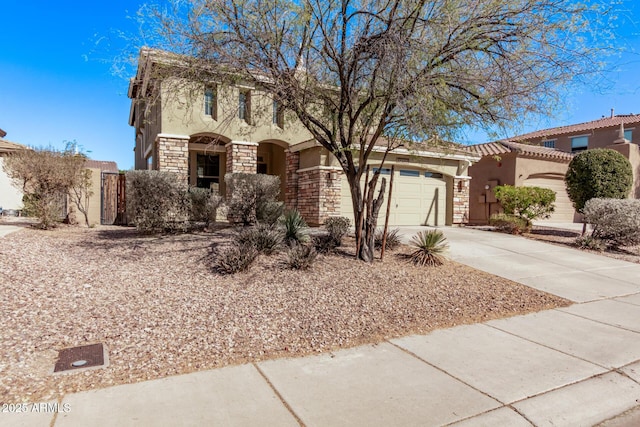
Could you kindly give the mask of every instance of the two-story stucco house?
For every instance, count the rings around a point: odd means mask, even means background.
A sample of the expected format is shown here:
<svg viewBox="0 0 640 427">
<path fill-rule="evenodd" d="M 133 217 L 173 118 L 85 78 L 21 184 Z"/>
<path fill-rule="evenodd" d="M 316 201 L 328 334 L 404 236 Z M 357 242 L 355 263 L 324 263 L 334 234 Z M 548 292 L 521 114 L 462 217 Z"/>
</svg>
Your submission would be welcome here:
<svg viewBox="0 0 640 427">
<path fill-rule="evenodd" d="M 154 68 L 162 65 L 164 52 L 151 49 L 141 49 L 136 76 L 131 81 L 129 89 L 131 104 L 129 124 L 135 128 L 135 168 L 171 171 L 185 178 L 190 185 L 216 189 L 225 195 L 224 175 L 231 172 L 262 173 L 280 176 L 281 182 L 281 197 L 288 208 L 297 208 L 311 225 L 320 225 L 329 216 L 353 216 L 348 183 L 332 154 L 322 147 L 289 111 L 283 111 L 268 93 L 259 86 L 238 82 L 233 85 L 222 85 L 213 80 L 207 83 L 194 83 L 177 76 L 155 78 Z M 388 156 L 382 173 L 389 176 L 391 164 L 395 164 L 394 188 L 390 218 L 393 225 L 442 225 L 466 222 L 468 214 L 469 165 L 480 157 L 465 150 L 439 150 L 426 148 L 422 150 L 399 148 Z M 370 163 L 375 167 L 382 157 L 382 153 L 373 153 Z"/>
<path fill-rule="evenodd" d="M 485 223 L 490 215 L 500 211 L 500 206 L 495 199 L 492 189 L 497 185 L 507 184 L 512 185 L 536 186 L 553 189 L 556 193 L 556 210 L 549 220 L 559 222 L 581 221 L 581 217 L 574 210 L 566 191 L 564 179 L 569 163 L 574 155 L 585 150 L 597 148 L 611 148 L 623 154 L 631 163 L 634 175 L 634 183 L 630 197 L 640 198 L 640 127 L 640 114 L 615 115 L 612 109 L 611 115 L 600 119 L 583 123 L 541 130 L 513 137 L 506 140 L 472 146 L 472 150 L 481 155 L 482 159 L 471 167 L 469 173 L 473 178 L 470 190 L 470 220 L 474 223 Z"/>
</svg>

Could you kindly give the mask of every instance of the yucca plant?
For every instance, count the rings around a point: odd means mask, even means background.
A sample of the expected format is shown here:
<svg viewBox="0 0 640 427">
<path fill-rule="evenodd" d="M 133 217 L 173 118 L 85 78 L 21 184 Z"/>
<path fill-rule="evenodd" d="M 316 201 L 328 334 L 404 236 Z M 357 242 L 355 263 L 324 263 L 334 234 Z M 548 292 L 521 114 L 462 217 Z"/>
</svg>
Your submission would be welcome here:
<svg viewBox="0 0 640 427">
<path fill-rule="evenodd" d="M 291 245 L 301 243 L 308 241 L 309 237 L 307 234 L 307 224 L 298 210 L 294 209 L 286 212 L 281 222 L 284 227 L 284 239 L 287 244 Z"/>
<path fill-rule="evenodd" d="M 317 253 L 314 247 L 310 245 L 297 244 L 293 244 L 293 246 L 286 251 L 286 256 L 283 263 L 286 269 L 305 270 L 311 267 L 317 257 Z"/>
<path fill-rule="evenodd" d="M 417 249 L 409 255 L 410 260 L 415 264 L 425 266 L 435 266 L 442 265 L 446 259 L 442 254 L 447 250 L 448 245 L 442 232 L 438 230 L 427 230 L 416 233 L 409 244 Z"/>
<path fill-rule="evenodd" d="M 233 245 L 226 248 L 220 252 L 214 262 L 214 269 L 219 273 L 223 275 L 232 274 L 247 270 L 256 258 L 259 252 L 251 245 Z"/>
<path fill-rule="evenodd" d="M 385 245 L 385 250 L 392 250 L 401 244 L 401 240 L 400 242 L 399 228 L 393 228 L 395 229 L 388 230 Z M 377 229 L 374 236 L 374 247 L 378 250 L 382 249 L 383 237 L 384 229 Z"/>
<path fill-rule="evenodd" d="M 248 245 L 254 247 L 258 252 L 269 255 L 277 251 L 283 240 L 283 236 L 281 230 L 267 224 L 262 224 L 260 223 L 253 227 L 242 229 L 237 236 L 237 242 L 241 245 Z"/>
</svg>

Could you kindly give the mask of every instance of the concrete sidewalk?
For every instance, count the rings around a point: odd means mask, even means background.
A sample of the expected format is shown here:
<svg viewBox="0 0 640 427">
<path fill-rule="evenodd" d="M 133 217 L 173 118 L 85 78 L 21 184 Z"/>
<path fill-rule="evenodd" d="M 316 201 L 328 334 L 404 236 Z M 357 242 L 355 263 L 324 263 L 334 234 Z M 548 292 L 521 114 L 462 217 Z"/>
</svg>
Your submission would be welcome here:
<svg viewBox="0 0 640 427">
<path fill-rule="evenodd" d="M 401 425 L 514 426 L 542 425 L 591 426 L 617 416 L 609 425 L 640 425 L 640 298 L 640 266 L 519 237 L 462 228 L 444 228 L 454 260 L 575 301 L 573 306 L 483 323 L 439 330 L 427 335 L 410 336 L 381 343 L 296 359 L 279 359 L 67 395 L 58 404 L 58 412 L 30 412 L 26 414 L 0 414 L 0 425 L 59 426 L 197 426 L 220 425 L 396 426 Z M 409 227 L 402 231 L 408 236 L 419 230 Z"/>
</svg>

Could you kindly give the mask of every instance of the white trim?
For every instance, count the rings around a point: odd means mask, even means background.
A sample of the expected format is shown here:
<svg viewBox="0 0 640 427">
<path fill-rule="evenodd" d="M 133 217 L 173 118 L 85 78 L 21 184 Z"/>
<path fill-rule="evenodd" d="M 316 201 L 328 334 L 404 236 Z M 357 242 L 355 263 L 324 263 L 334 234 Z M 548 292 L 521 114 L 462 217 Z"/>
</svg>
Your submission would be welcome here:
<svg viewBox="0 0 640 427">
<path fill-rule="evenodd" d="M 309 168 L 299 169 L 295 172 L 298 173 L 316 170 L 337 171 L 343 172 L 341 171 L 343 171 L 341 167 L 337 166 L 314 166 Z"/>
<path fill-rule="evenodd" d="M 455 179 L 467 180 L 471 180 L 473 178 L 470 176 L 454 176 Z"/>
<path fill-rule="evenodd" d="M 482 156 L 470 154 L 468 155 L 458 154 L 451 154 L 417 150 L 417 151 L 410 150 L 403 148 L 397 148 L 389 151 L 390 154 L 399 154 L 413 156 L 450 159 L 455 160 L 479 161 Z M 381 147 L 374 147 L 372 151 L 380 152 L 384 153 L 388 149 Z"/>
<path fill-rule="evenodd" d="M 589 133 L 587 134 L 573 135 L 569 136 L 569 140 L 570 139 L 581 137 L 589 137 L 593 135 L 593 133 Z"/>
<path fill-rule="evenodd" d="M 230 142 L 225 144 L 225 148 L 231 145 L 239 145 L 252 146 L 256 146 L 256 147 L 260 144 L 256 142 L 240 141 L 233 140 Z"/>
<path fill-rule="evenodd" d="M 189 140 L 190 138 L 190 136 L 186 135 L 172 134 L 160 133 L 156 135 L 156 140 L 161 137 L 163 138 L 180 139 L 184 139 Z"/>
</svg>

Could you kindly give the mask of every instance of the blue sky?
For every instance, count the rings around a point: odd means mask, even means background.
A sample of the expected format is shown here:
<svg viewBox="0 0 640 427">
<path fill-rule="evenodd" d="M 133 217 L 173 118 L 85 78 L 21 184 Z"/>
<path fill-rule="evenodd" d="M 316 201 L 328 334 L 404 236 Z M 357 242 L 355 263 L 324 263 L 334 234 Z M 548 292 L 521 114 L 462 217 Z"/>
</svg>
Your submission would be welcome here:
<svg viewBox="0 0 640 427">
<path fill-rule="evenodd" d="M 115 160 L 121 170 L 133 167 L 134 132 L 128 124 L 130 102 L 127 97 L 128 82 L 124 76 L 115 76 L 112 71 L 113 60 L 126 45 L 114 35 L 116 30 L 135 33 L 137 24 L 129 17 L 135 14 L 142 2 L 117 0 L 81 3 L 66 1 L 55 2 L 34 0 L 30 1 L 3 0 L 2 17 L 2 33 L 0 37 L 0 127 L 8 133 L 5 139 L 26 145 L 64 147 L 64 141 L 76 141 L 95 160 Z M 579 93 L 567 93 L 567 108 L 552 119 L 533 120 L 521 133 L 543 128 L 593 120 L 609 114 L 612 107 L 618 113 L 640 113 L 640 23 L 634 21 L 634 16 L 640 16 L 640 6 L 632 0 L 627 0 L 623 5 L 617 44 L 629 50 L 614 62 L 605 77 L 608 87 L 593 94 L 587 87 Z M 471 143 L 487 142 L 487 137 L 479 132 L 468 136 Z"/>
</svg>

